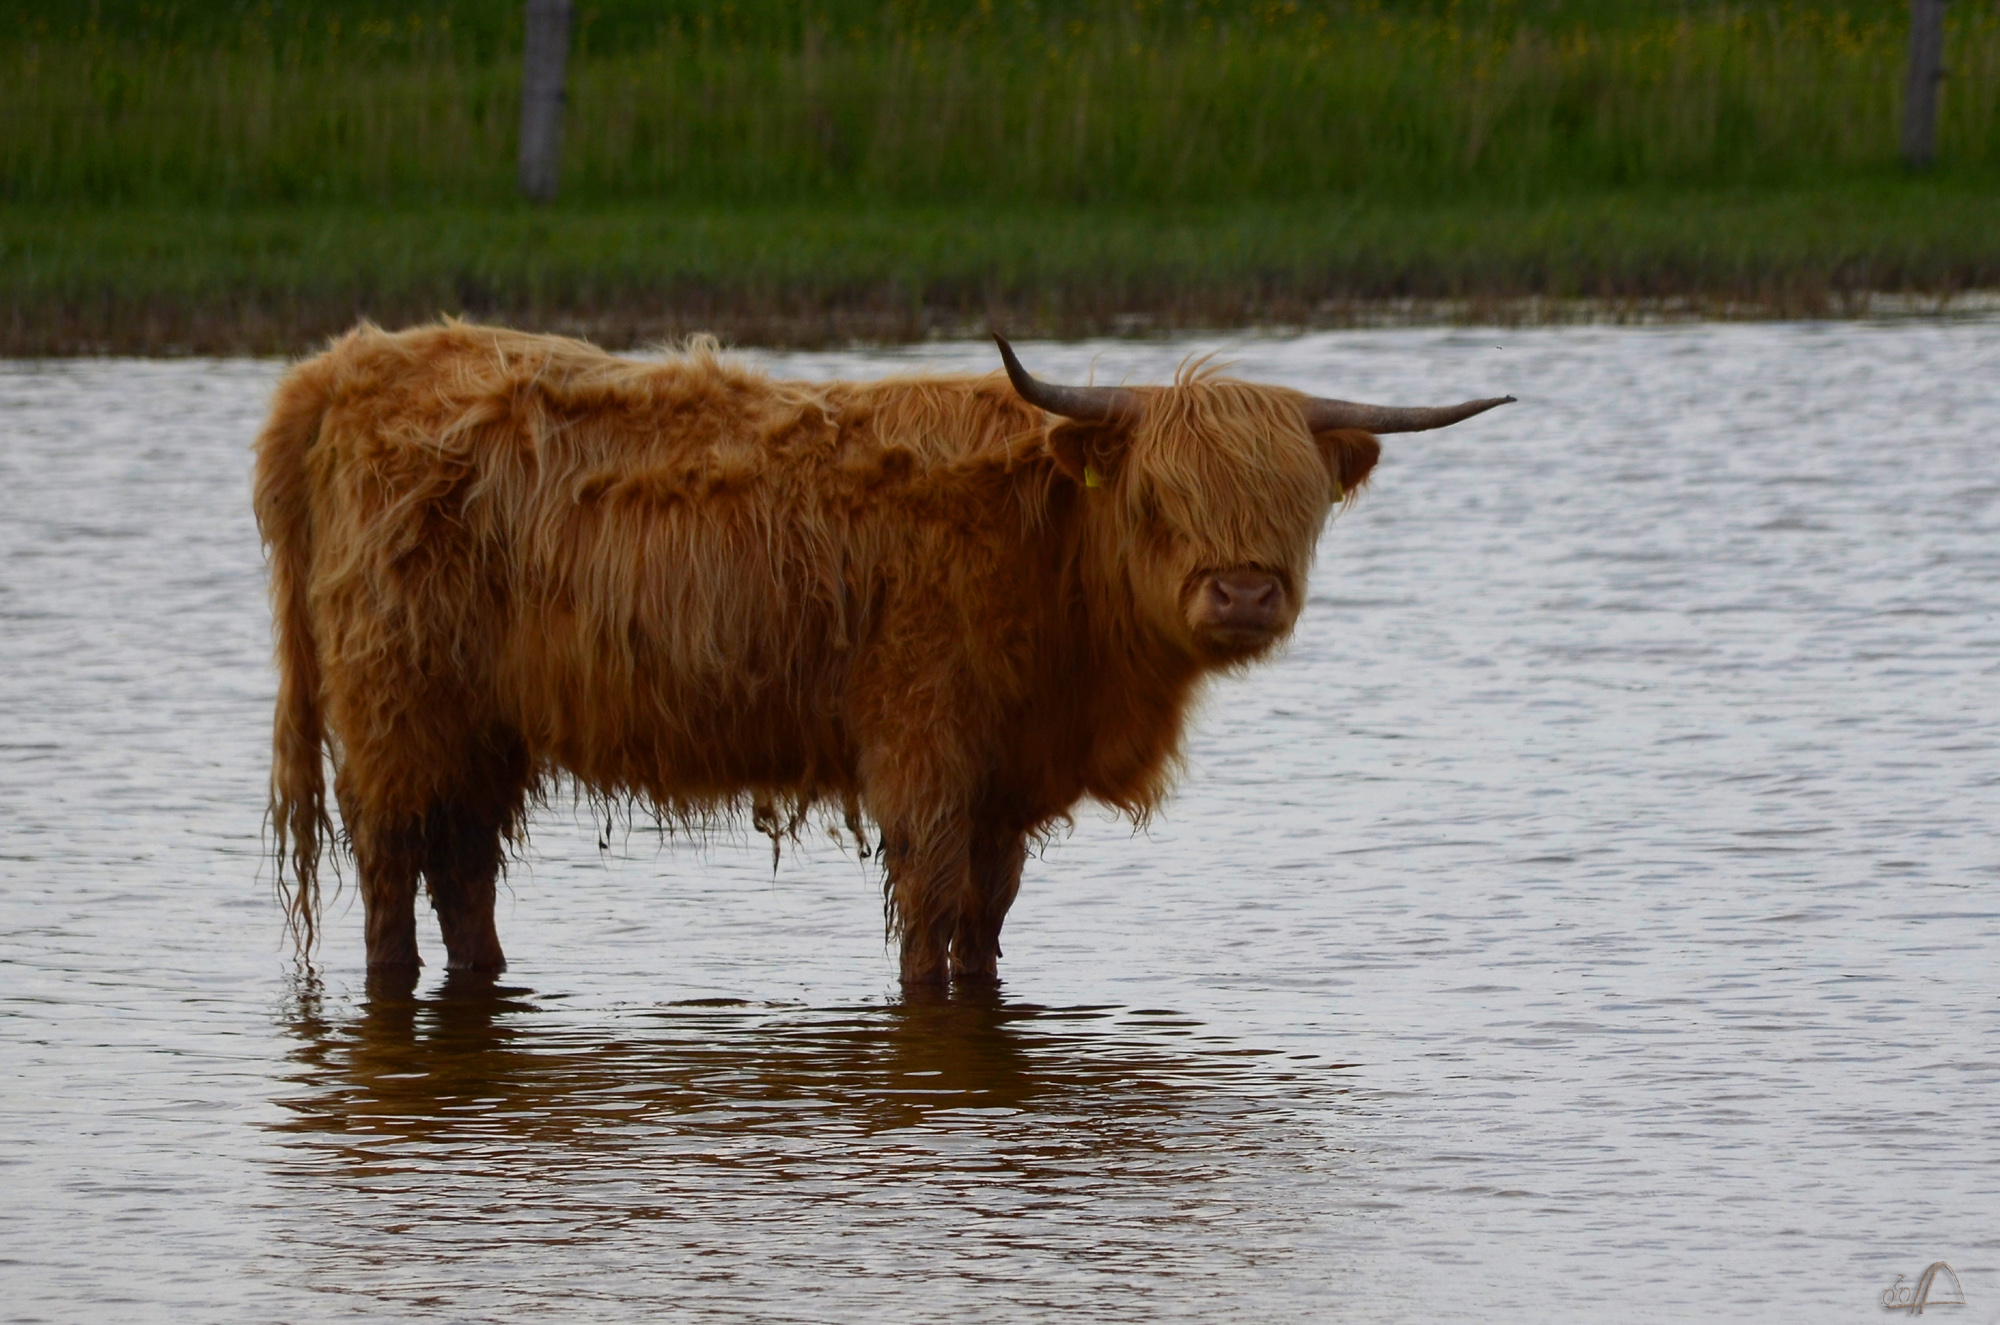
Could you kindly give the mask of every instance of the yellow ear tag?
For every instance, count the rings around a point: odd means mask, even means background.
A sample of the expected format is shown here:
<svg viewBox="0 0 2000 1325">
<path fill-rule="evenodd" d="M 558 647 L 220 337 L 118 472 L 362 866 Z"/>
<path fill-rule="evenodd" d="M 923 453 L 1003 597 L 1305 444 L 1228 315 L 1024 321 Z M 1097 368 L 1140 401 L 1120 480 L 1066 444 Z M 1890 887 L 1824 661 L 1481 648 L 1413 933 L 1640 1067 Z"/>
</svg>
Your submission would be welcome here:
<svg viewBox="0 0 2000 1325">
<path fill-rule="evenodd" d="M 1084 487 L 1092 489 L 1104 487 L 1101 475 L 1091 466 L 1086 464 L 1084 468 Z"/>
</svg>

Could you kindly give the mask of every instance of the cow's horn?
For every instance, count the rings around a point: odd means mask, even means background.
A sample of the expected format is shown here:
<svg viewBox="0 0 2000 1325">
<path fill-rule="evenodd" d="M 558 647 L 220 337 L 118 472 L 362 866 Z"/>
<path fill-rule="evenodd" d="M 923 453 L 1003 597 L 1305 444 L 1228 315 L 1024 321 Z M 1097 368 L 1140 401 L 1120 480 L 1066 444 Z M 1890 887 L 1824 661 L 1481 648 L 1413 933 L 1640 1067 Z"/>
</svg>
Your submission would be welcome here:
<svg viewBox="0 0 2000 1325">
<path fill-rule="evenodd" d="M 1108 422 L 1136 417 L 1144 408 L 1139 394 L 1126 388 L 1065 386 L 1041 382 L 1027 372 L 1004 337 L 996 332 L 993 336 L 999 348 L 1008 376 L 1017 393 L 1023 400 L 1048 412 L 1082 422 Z"/>
<path fill-rule="evenodd" d="M 1305 410 L 1307 428 L 1314 433 L 1344 428 L 1359 429 L 1378 434 L 1429 430 L 1454 424 L 1500 405 L 1515 402 L 1516 397 L 1504 396 L 1439 407 L 1392 407 L 1309 397 Z"/>
</svg>

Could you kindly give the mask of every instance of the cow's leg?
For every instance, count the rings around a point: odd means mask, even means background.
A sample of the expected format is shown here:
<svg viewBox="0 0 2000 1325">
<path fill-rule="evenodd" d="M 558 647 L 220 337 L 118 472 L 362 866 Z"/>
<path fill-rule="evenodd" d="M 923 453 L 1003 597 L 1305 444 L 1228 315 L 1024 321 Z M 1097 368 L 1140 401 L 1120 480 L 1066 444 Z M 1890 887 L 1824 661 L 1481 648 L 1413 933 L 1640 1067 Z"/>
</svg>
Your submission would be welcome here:
<svg viewBox="0 0 2000 1325">
<path fill-rule="evenodd" d="M 415 900 L 418 875 L 422 861 L 422 825 L 420 819 L 390 820 L 344 808 L 343 817 L 352 841 L 364 908 L 366 953 L 371 976 L 406 974 L 412 980 L 421 964 L 416 943 Z"/>
<path fill-rule="evenodd" d="M 506 966 L 495 923 L 496 882 L 504 861 L 504 838 L 513 830 L 523 809 L 527 787 L 526 757 L 518 742 L 508 741 L 499 749 L 482 750 L 451 794 L 435 803 L 425 818 L 423 870 L 427 889 L 440 926 L 450 971 L 499 974 Z"/>
<path fill-rule="evenodd" d="M 924 667 L 923 681 L 893 668 L 857 679 L 856 728 L 868 733 L 858 764 L 860 801 L 882 830 L 881 856 L 889 932 L 900 942 L 900 975 L 907 992 L 948 988 L 951 937 L 972 888 L 970 859 L 975 797 L 967 774 L 987 761 L 965 753 L 967 699 L 948 662 L 907 649 L 882 651 L 882 656 Z M 937 621 L 923 621 L 921 614 L 897 627 L 906 640 L 952 639 L 955 619 L 943 611 Z M 939 603 L 924 597 L 921 605 L 936 609 Z"/>
<path fill-rule="evenodd" d="M 497 974 L 506 966 L 494 918 L 497 879 L 502 863 L 502 837 L 500 828 L 456 801 L 435 806 L 426 819 L 424 873 L 429 898 L 437 917 L 446 949 L 448 970 Z"/>
<path fill-rule="evenodd" d="M 902 984 L 913 989 L 942 987 L 948 982 L 950 945 L 954 927 L 971 889 L 968 824 L 961 813 L 933 817 L 920 824 L 889 824 L 884 827 L 883 855 L 891 930 L 900 936 Z"/>
<path fill-rule="evenodd" d="M 1018 891 L 1026 854 L 1026 834 L 1007 825 L 983 822 L 974 829 L 970 857 L 970 889 L 956 918 L 951 944 L 950 969 L 954 981 L 975 984 L 997 982 L 1001 928 Z"/>
</svg>

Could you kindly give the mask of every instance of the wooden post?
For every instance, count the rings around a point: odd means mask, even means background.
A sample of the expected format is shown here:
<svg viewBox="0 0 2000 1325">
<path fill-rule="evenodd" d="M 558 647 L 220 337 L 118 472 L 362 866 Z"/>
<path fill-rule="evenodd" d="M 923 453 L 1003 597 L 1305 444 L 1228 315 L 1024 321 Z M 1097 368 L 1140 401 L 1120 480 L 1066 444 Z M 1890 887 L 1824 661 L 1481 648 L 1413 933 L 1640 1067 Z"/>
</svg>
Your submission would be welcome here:
<svg viewBox="0 0 2000 1325">
<path fill-rule="evenodd" d="M 1911 24 L 1904 118 L 1901 145 L 1905 164 L 1918 169 L 1930 166 L 1935 158 L 1935 130 L 1940 83 L 1943 78 L 1944 17 L 1946 0 L 1911 0 Z"/>
<path fill-rule="evenodd" d="M 551 202 L 558 192 L 564 103 L 571 16 L 571 0 L 526 0 L 524 57 L 518 171 L 519 191 L 535 202 Z"/>
</svg>

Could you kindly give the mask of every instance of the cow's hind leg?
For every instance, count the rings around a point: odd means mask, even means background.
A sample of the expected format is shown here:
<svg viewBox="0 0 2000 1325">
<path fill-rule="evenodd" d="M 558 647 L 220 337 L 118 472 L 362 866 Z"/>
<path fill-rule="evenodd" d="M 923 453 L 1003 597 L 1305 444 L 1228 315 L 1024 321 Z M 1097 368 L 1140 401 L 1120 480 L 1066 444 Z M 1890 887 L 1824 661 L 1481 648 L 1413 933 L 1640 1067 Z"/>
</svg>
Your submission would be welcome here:
<svg viewBox="0 0 2000 1325">
<path fill-rule="evenodd" d="M 508 741 L 499 749 L 483 750 L 451 793 L 434 804 L 425 817 L 423 871 L 429 896 L 440 925 L 449 971 L 499 974 L 506 966 L 495 923 L 496 885 L 504 861 L 505 839 L 515 830 L 524 807 L 528 781 L 525 755 L 517 742 Z"/>
<path fill-rule="evenodd" d="M 1026 854 L 1026 834 L 1016 829 L 996 824 L 980 824 L 973 836 L 970 861 L 971 887 L 957 915 L 951 941 L 950 969 L 953 981 L 970 984 L 990 984 L 998 981 L 999 939 L 1004 920 L 1018 892 Z"/>
<path fill-rule="evenodd" d="M 414 819 L 397 820 L 346 810 L 343 815 L 352 841 L 364 909 L 366 954 L 371 975 L 406 976 L 412 983 L 421 964 L 416 943 L 415 900 L 418 876 L 422 862 L 422 823 Z"/>
</svg>

